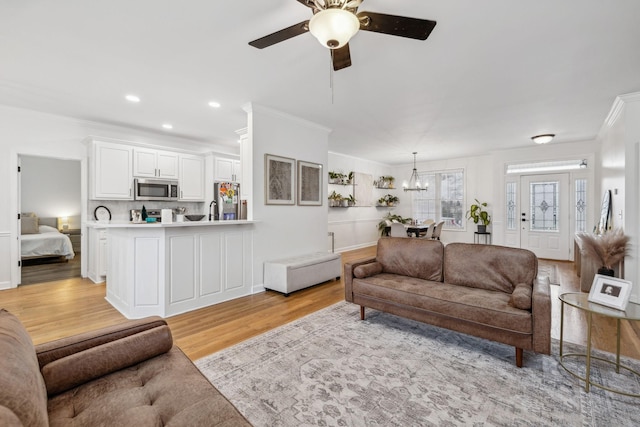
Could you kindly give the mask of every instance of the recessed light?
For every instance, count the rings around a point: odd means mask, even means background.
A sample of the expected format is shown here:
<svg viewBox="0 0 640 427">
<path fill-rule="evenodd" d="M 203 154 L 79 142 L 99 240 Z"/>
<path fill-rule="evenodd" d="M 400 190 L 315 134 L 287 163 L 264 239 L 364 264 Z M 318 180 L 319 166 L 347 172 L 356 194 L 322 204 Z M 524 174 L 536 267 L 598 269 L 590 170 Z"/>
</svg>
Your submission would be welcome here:
<svg viewBox="0 0 640 427">
<path fill-rule="evenodd" d="M 163 128 L 168 130 L 173 129 L 173 128 L 172 124 L 168 123 L 166 123 L 162 125 Z"/>
<path fill-rule="evenodd" d="M 126 100 L 133 103 L 137 103 L 140 102 L 140 98 L 138 96 L 131 94 L 127 95 L 125 97 Z"/>
<path fill-rule="evenodd" d="M 221 104 L 215 101 L 211 101 L 207 104 L 211 107 L 214 108 L 220 108 L 221 106 Z"/>
</svg>

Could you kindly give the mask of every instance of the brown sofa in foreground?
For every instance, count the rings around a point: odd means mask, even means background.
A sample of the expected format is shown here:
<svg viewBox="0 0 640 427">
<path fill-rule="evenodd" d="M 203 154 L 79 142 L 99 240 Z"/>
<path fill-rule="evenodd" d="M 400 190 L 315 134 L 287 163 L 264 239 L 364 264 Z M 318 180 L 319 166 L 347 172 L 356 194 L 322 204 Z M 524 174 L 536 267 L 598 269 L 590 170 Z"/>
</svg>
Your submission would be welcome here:
<svg viewBox="0 0 640 427">
<path fill-rule="evenodd" d="M 0 310 L 0 419 L 1 426 L 245 426 L 250 425 L 229 401 L 217 391 L 173 342 L 170 330 L 165 321 L 158 317 L 129 321 L 124 324 L 66 338 L 34 347 L 30 337 L 18 319 L 5 310 Z"/>
<path fill-rule="evenodd" d="M 344 264 L 345 299 L 361 306 L 361 319 L 365 318 L 365 306 L 460 332 L 514 346 L 517 367 L 522 367 L 523 349 L 550 355 L 551 300 L 548 277 L 537 279 L 538 261 L 536 255 L 527 250 L 500 246 L 453 243 L 446 246 L 435 240 L 383 237 L 378 242 L 377 257 Z"/>
</svg>

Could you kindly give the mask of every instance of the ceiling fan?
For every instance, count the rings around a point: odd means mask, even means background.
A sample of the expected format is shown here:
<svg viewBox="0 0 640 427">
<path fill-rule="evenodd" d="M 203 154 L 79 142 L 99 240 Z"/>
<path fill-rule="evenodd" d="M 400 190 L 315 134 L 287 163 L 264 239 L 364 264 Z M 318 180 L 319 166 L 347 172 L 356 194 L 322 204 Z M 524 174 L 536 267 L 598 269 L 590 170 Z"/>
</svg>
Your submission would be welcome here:
<svg viewBox="0 0 640 427">
<path fill-rule="evenodd" d="M 436 24 L 435 21 L 370 12 L 356 12 L 363 0 L 296 0 L 313 10 L 313 17 L 309 20 L 304 21 L 250 42 L 251 46 L 262 49 L 310 31 L 319 41 L 322 45 L 330 49 L 333 65 L 335 71 L 351 66 L 351 60 L 348 42 L 359 30 L 369 31 L 426 41 Z"/>
</svg>

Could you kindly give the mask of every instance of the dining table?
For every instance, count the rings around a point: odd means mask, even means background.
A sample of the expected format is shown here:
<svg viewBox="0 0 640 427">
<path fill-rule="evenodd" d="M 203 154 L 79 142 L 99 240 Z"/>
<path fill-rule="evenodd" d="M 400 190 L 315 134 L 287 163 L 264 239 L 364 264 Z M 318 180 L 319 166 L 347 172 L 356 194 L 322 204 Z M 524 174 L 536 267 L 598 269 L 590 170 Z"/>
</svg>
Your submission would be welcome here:
<svg viewBox="0 0 640 427">
<path fill-rule="evenodd" d="M 420 235 L 424 233 L 428 230 L 429 226 L 428 224 L 403 224 L 408 234 L 412 234 L 416 237 L 420 237 Z M 389 236 L 391 227 L 387 226 L 384 230 L 384 234 L 385 236 Z"/>
</svg>

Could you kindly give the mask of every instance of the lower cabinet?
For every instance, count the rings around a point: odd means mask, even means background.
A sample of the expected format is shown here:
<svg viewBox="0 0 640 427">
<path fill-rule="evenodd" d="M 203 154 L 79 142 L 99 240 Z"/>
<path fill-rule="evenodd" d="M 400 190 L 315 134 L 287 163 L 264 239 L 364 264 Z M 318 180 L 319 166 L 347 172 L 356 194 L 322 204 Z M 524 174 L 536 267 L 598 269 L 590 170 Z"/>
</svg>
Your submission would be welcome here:
<svg viewBox="0 0 640 427">
<path fill-rule="evenodd" d="M 127 318 L 138 318 L 153 315 L 165 317 L 193 310 L 250 294 L 252 290 L 251 277 L 251 259 L 253 240 L 253 227 L 249 225 L 205 226 L 194 227 L 141 228 L 127 227 L 109 229 L 107 300 Z"/>
<path fill-rule="evenodd" d="M 101 283 L 106 280 L 107 270 L 107 232 L 105 228 L 89 228 L 89 240 L 88 244 L 89 248 L 88 273 L 89 279 L 96 283 Z"/>
</svg>

